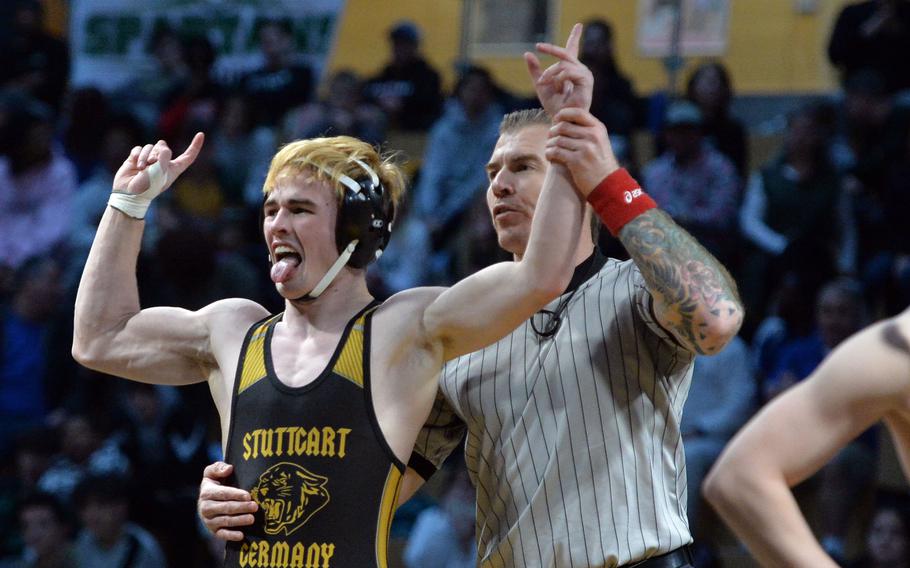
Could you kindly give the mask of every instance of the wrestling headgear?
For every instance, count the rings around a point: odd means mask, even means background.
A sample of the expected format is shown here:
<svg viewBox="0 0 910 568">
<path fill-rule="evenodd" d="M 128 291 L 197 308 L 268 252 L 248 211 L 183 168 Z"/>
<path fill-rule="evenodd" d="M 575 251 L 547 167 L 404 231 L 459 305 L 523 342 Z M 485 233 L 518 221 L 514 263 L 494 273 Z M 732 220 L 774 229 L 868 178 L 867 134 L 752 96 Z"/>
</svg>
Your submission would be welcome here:
<svg viewBox="0 0 910 568">
<path fill-rule="evenodd" d="M 339 205 L 336 227 L 336 245 L 340 255 L 323 277 L 310 292 L 293 300 L 302 301 L 315 299 L 326 289 L 345 265 L 358 269 L 364 268 L 372 261 L 380 257 L 391 236 L 392 222 L 394 215 L 394 205 L 389 193 L 382 184 L 376 172 L 366 163 L 356 158 L 351 160 L 359 165 L 366 173 L 366 177 L 358 179 L 342 174 L 338 176 L 338 180 L 344 187 L 343 196 Z M 326 174 L 331 173 L 320 167 Z"/>
<path fill-rule="evenodd" d="M 366 163 L 358 159 L 352 159 L 367 173 L 365 177 L 355 179 L 343 174 L 338 179 L 345 189 L 339 208 L 336 229 L 336 242 L 339 252 L 343 254 L 352 241 L 357 243 L 346 264 L 354 268 L 364 268 L 372 261 L 380 256 L 388 243 L 391 233 L 394 208 L 391 197 L 382 184 L 376 172 Z"/>
</svg>

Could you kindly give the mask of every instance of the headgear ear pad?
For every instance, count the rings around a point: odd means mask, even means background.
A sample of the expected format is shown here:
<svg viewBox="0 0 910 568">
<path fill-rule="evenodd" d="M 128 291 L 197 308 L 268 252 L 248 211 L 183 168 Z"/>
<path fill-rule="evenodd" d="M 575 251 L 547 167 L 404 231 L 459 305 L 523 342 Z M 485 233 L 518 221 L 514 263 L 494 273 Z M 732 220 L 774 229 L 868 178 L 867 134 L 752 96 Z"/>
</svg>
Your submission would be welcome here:
<svg viewBox="0 0 910 568">
<path fill-rule="evenodd" d="M 361 190 L 356 192 L 344 185 L 344 194 L 339 209 L 336 228 L 336 245 L 341 252 L 349 243 L 356 239 L 358 244 L 346 265 L 359 269 L 366 267 L 369 263 L 377 258 L 388 243 L 391 233 L 394 208 L 391 197 L 379 180 L 375 184 L 371 176 L 354 180 Z"/>
</svg>

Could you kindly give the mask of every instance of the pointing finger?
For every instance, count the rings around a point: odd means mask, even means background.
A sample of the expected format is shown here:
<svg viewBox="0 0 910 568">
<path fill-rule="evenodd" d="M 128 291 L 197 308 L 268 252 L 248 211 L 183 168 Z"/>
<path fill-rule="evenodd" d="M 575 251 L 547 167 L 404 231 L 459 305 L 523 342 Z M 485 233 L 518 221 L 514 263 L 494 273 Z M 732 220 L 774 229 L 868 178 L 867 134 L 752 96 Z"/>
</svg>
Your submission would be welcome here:
<svg viewBox="0 0 910 568">
<path fill-rule="evenodd" d="M 193 163 L 197 157 L 204 143 L 204 134 L 201 132 L 197 132 L 188 148 L 179 156 L 173 160 L 173 164 L 177 169 L 177 174 L 181 173 Z"/>
<path fill-rule="evenodd" d="M 581 23 L 576 23 L 573 27 L 568 38 L 566 45 L 566 49 L 573 59 L 578 57 L 580 40 L 582 33 L 582 29 L 583 27 Z"/>
</svg>

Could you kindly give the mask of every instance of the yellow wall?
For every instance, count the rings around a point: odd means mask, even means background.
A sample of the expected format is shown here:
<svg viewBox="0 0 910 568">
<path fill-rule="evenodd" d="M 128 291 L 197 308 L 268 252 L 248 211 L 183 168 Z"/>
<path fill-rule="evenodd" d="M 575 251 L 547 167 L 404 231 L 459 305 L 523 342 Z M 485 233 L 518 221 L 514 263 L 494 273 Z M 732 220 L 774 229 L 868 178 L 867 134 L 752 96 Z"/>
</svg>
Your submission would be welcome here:
<svg viewBox="0 0 910 568">
<path fill-rule="evenodd" d="M 825 50 L 829 33 L 835 17 L 846 0 L 816 0 L 816 12 L 805 16 L 795 12 L 796 0 L 730 0 L 732 6 L 728 50 L 722 60 L 731 71 L 737 93 L 797 93 L 827 91 L 835 88 L 836 77 L 827 61 Z M 375 73 L 390 54 L 385 32 L 397 20 L 405 18 L 415 21 L 424 32 L 423 52 L 452 85 L 452 63 L 457 59 L 461 25 L 461 0 L 347 0 L 330 68 L 350 67 L 364 74 Z M 563 41 L 573 23 L 595 16 L 605 17 L 614 24 L 620 66 L 632 77 L 638 91 L 644 93 L 664 88 L 667 82 L 660 60 L 639 57 L 636 46 L 637 2 L 632 0 L 564 0 L 557 3 L 559 39 Z M 506 57 L 486 57 L 476 60 L 490 68 L 501 83 L 517 92 L 526 93 L 530 91 L 523 63 L 518 55 Z M 687 70 L 698 62 L 688 61 Z"/>
<path fill-rule="evenodd" d="M 728 50 L 721 59 L 731 71 L 738 93 L 797 93 L 827 91 L 836 88 L 836 77 L 827 60 L 825 52 L 828 36 L 836 15 L 847 0 L 815 0 L 816 12 L 809 15 L 797 14 L 794 8 L 798 0 L 729 0 L 732 6 Z M 367 75 L 377 72 L 390 54 L 385 32 L 397 21 L 405 18 L 415 21 L 423 31 L 423 52 L 431 63 L 443 74 L 447 85 L 452 85 L 453 63 L 457 59 L 461 29 L 462 0 L 347 0 L 329 69 L 348 67 Z M 612 22 L 616 33 L 616 44 L 620 65 L 632 78 L 639 92 L 643 94 L 666 87 L 666 76 L 659 60 L 638 56 L 636 45 L 636 33 L 638 2 L 634 0 L 556 0 L 558 39 L 563 41 L 574 22 L 600 15 Z M 476 60 L 490 68 L 501 83 L 517 93 L 529 93 L 530 89 L 523 62 L 518 55 L 504 57 L 486 57 Z M 66 24 L 66 0 L 42 0 L 47 11 L 47 25 L 53 32 L 62 34 Z M 687 70 L 695 66 L 698 61 L 687 61 Z"/>
<path fill-rule="evenodd" d="M 44 28 L 50 33 L 57 37 L 65 38 L 68 24 L 68 8 L 66 0 L 40 0 L 45 12 Z"/>
<path fill-rule="evenodd" d="M 421 50 L 430 63 L 445 76 L 446 80 L 451 80 L 453 63 L 457 57 L 460 38 L 462 0 L 347 0 L 345 9 L 342 15 L 333 52 L 329 65 L 330 69 L 349 68 L 367 76 L 378 72 L 391 55 L 387 35 L 388 29 L 400 19 L 407 19 L 416 23 L 422 31 L 422 41 Z"/>
</svg>

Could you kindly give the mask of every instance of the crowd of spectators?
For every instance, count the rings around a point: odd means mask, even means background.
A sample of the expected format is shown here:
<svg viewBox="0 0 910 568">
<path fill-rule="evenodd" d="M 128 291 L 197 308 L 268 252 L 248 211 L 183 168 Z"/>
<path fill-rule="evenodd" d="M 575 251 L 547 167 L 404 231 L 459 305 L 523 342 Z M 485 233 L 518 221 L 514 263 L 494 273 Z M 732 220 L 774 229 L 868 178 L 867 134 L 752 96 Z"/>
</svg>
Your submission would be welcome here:
<svg viewBox="0 0 910 568">
<path fill-rule="evenodd" d="M 505 91 L 484 67 L 463 63 L 452 91 L 444 93 L 439 73 L 420 54 L 421 31 L 412 23 L 402 22 L 389 30 L 390 61 L 371 78 L 341 69 L 322 79 L 298 60 L 288 22 L 269 21 L 258 30 L 262 64 L 224 85 L 211 74 L 218 55 L 209 40 L 159 27 L 146 48 L 155 70 L 114 91 L 67 87 L 67 44 L 43 31 L 39 3 L 17 0 L 10 31 L 0 44 L 0 457 L 0 566 L 215 566 L 220 553 L 195 518 L 195 497 L 203 466 L 221 456 L 219 423 L 203 385 L 178 389 L 128 383 L 79 368 L 69 355 L 75 289 L 116 171 L 134 145 L 163 138 L 181 150 L 195 131 L 206 131 L 207 142 L 197 161 L 149 213 L 137 274 L 143 306 L 170 305 L 195 309 L 222 297 L 249 297 L 278 312 L 283 307 L 269 280 L 258 225 L 262 182 L 270 157 L 282 142 L 302 137 L 349 134 L 381 145 L 393 131 L 422 135 L 424 153 L 415 157 L 409 202 L 399 212 L 391 245 L 369 277 L 377 297 L 420 284 L 446 284 L 502 258 L 484 203 L 485 170 L 503 113 L 535 104 Z M 787 115 L 776 154 L 766 163 L 750 163 L 748 128 L 732 114 L 733 81 L 723 64 L 711 60 L 691 70 L 686 91 L 655 118 L 615 60 L 611 25 L 600 19 L 587 24 L 580 55 L 596 77 L 592 112 L 607 124 L 616 153 L 661 206 L 725 263 L 737 280 L 749 311 L 742 334 L 715 358 L 699 357 L 682 427 L 688 456 L 690 522 L 706 559 L 720 534 L 697 494 L 699 483 L 727 440 L 758 407 L 810 373 L 828 352 L 855 329 L 910 306 L 910 226 L 903 217 L 910 204 L 910 122 L 904 89 L 910 86 L 910 67 L 880 56 L 910 42 L 907 3 L 873 0 L 845 9 L 831 34 L 830 61 L 844 70 L 842 91 L 799 106 Z M 874 429 L 850 446 L 808 486 L 819 512 L 817 528 L 828 550 L 845 560 L 847 533 L 863 505 L 871 512 L 863 566 L 886 565 L 890 556 L 908 557 L 908 519 L 905 506 L 874 505 L 878 443 Z M 408 567 L 473 565 L 473 492 L 461 465 L 438 490 L 439 506 L 406 508 L 396 523 L 414 530 L 402 556 Z M 625 254 L 603 231 L 600 244 L 614 257 Z M 881 542 L 888 531 L 901 535 L 900 546 Z M 648 134 L 653 150 L 635 142 Z"/>
</svg>

